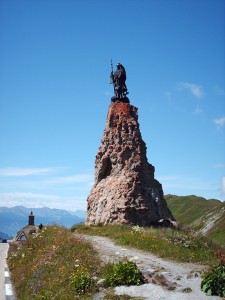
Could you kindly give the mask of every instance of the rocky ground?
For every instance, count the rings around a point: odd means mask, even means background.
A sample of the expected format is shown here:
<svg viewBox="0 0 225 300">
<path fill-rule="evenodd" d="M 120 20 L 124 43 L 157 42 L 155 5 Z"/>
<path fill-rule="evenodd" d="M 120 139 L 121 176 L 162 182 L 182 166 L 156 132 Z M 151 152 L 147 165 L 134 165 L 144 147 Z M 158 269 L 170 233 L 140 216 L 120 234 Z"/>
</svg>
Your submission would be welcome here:
<svg viewBox="0 0 225 300">
<path fill-rule="evenodd" d="M 90 240 L 95 248 L 98 252 L 103 263 L 112 262 L 117 262 L 125 258 L 133 260 L 145 276 L 149 283 L 139 286 L 129 286 L 131 287 L 121 286 L 115 288 L 115 294 L 120 295 L 125 294 L 134 297 L 143 297 L 143 299 L 160 300 L 175 300 L 179 299 L 184 300 L 213 300 L 220 299 L 220 297 L 212 296 L 206 296 L 200 289 L 201 278 L 199 273 L 206 267 L 187 263 L 176 263 L 171 261 L 167 261 L 152 254 L 143 252 L 139 250 L 129 248 L 125 248 L 115 245 L 109 238 L 94 236 L 82 236 L 86 239 Z M 101 293 L 93 299 L 98 300 L 103 299 L 103 294 Z"/>
</svg>

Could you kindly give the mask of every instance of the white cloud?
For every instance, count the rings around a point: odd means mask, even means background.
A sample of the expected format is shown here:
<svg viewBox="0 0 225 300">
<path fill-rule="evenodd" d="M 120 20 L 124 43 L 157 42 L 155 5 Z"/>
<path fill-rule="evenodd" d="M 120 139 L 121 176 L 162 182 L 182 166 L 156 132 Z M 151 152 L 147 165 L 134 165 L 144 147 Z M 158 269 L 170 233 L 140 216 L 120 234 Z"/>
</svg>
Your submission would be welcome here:
<svg viewBox="0 0 225 300">
<path fill-rule="evenodd" d="M 202 98 L 204 95 L 203 87 L 200 85 L 199 85 L 192 83 L 185 82 L 181 82 L 180 85 L 180 86 L 182 89 L 186 89 L 190 91 L 192 95 L 198 98 Z"/>
<path fill-rule="evenodd" d="M 60 177 L 56 177 L 48 180 L 45 182 L 52 184 L 56 184 L 73 183 L 81 183 L 93 181 L 93 175 L 87 174 L 81 174 L 79 175 L 70 176 Z"/>
<path fill-rule="evenodd" d="M 215 119 L 214 122 L 218 129 L 220 129 L 225 123 L 225 117 L 221 117 L 223 118 Z"/>
<path fill-rule="evenodd" d="M 217 163 L 219 164 L 215 164 L 214 163 L 213 168 L 217 169 L 221 169 L 225 168 L 225 164 L 223 163 Z"/>
<path fill-rule="evenodd" d="M 163 186 L 164 192 L 168 189 L 172 189 L 175 191 L 172 193 L 176 194 L 178 190 L 182 190 L 183 192 L 185 191 L 190 194 L 194 194 L 197 192 L 201 195 L 203 191 L 209 193 L 213 192 L 217 192 L 219 188 L 218 189 L 219 184 L 218 183 L 205 181 L 200 178 L 190 177 L 176 175 L 174 176 L 163 176 L 158 178 L 159 182 L 162 183 L 162 188 Z"/>
<path fill-rule="evenodd" d="M 25 176 L 42 175 L 48 175 L 56 172 L 57 168 L 2 168 L 4 169 L 0 169 L 0 176 Z"/>
<path fill-rule="evenodd" d="M 0 194 L 1 200 L 5 201 L 6 200 L 10 201 L 14 199 L 26 199 L 24 198 L 33 199 L 47 199 L 51 200 L 58 199 L 59 197 L 59 196 L 47 194 L 42 194 L 27 192 L 16 192 L 14 193 L 4 193 Z"/>
<path fill-rule="evenodd" d="M 35 208 L 47 207 L 52 208 L 62 209 L 75 211 L 76 210 L 86 210 L 86 197 L 81 196 L 79 197 L 67 197 L 49 194 L 22 193 L 16 192 L 14 193 L 1 193 L 0 196 L 0 200 L 1 206 L 11 207 L 21 205 L 26 207 Z"/>
</svg>

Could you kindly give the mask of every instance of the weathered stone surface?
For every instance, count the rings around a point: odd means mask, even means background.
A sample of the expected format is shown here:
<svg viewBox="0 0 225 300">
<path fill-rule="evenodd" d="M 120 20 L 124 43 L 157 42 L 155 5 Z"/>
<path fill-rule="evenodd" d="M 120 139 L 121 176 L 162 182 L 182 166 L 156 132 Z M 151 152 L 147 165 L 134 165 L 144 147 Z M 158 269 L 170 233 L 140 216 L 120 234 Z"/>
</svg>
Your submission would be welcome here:
<svg viewBox="0 0 225 300">
<path fill-rule="evenodd" d="M 95 182 L 93 187 L 87 200 L 88 204 L 87 211 L 86 224 L 105 224 L 112 223 L 117 224 L 134 224 L 142 226 L 148 226 L 157 223 L 160 219 L 164 219 L 173 221 L 174 219 L 168 208 L 165 200 L 163 197 L 163 192 L 161 184 L 154 178 L 154 167 L 148 163 L 146 155 L 146 146 L 141 136 L 138 121 L 137 108 L 127 103 L 112 103 L 109 108 L 107 119 L 101 146 L 96 156 L 95 167 Z"/>
</svg>

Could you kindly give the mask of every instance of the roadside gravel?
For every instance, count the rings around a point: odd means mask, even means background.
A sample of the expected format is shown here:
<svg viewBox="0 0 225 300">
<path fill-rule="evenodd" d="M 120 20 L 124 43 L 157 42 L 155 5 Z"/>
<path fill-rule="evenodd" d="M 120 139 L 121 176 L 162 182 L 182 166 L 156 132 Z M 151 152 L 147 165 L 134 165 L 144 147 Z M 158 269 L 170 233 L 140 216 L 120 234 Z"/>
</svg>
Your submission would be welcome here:
<svg viewBox="0 0 225 300">
<path fill-rule="evenodd" d="M 85 239 L 91 241 L 94 247 L 99 253 L 102 263 L 113 262 L 117 262 L 125 258 L 133 260 L 137 265 L 144 275 L 146 275 L 151 281 L 155 278 L 165 278 L 163 285 L 158 284 L 158 282 L 155 284 L 151 282 L 140 286 L 121 286 L 115 288 L 115 294 L 120 295 L 124 294 L 135 297 L 143 297 L 143 299 L 160 300 L 175 300 L 179 299 L 184 300 L 212 300 L 221 299 L 220 297 L 214 296 L 208 296 L 200 290 L 200 285 L 201 281 L 200 272 L 206 267 L 189 263 L 178 263 L 165 260 L 149 253 L 142 252 L 142 251 L 130 248 L 124 248 L 115 244 L 109 239 L 104 237 L 81 235 Z M 104 299 L 102 298 L 94 298 L 97 299 Z"/>
<path fill-rule="evenodd" d="M 6 259 L 8 248 L 8 243 L 0 243 L 0 300 L 4 300 L 6 299 L 5 294 L 5 275 L 4 273 L 5 269 Z"/>
</svg>

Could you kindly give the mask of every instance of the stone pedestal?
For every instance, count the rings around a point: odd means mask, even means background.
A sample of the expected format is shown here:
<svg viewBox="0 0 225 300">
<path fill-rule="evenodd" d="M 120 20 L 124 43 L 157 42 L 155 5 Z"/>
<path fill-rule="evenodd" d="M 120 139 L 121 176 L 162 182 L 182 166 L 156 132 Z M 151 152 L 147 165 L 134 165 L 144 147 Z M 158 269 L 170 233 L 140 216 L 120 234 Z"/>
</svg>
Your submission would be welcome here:
<svg viewBox="0 0 225 300">
<path fill-rule="evenodd" d="M 154 178 L 154 167 L 148 163 L 146 155 L 146 146 L 143 140 L 139 129 L 137 108 L 127 103 L 112 103 L 109 107 L 102 143 L 96 156 L 95 167 L 95 182 L 93 187 L 87 200 L 88 204 L 87 209 L 86 224 L 106 224 L 110 223 L 117 224 L 133 224 L 143 226 L 148 226 L 156 224 L 162 219 L 173 221 L 174 219 L 163 197 L 163 192 L 161 184 Z"/>
</svg>

